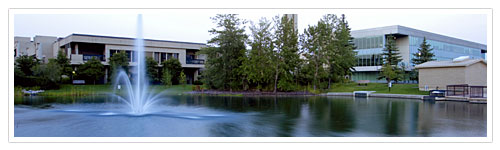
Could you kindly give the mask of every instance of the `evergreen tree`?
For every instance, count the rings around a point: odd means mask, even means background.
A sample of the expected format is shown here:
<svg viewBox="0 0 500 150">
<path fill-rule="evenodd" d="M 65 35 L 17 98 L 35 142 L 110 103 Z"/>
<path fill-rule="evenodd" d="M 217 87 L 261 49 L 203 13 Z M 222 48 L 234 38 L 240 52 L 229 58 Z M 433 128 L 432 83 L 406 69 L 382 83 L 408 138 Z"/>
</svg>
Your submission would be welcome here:
<svg viewBox="0 0 500 150">
<path fill-rule="evenodd" d="M 274 70 L 274 92 L 276 92 L 278 88 L 283 91 L 295 90 L 294 81 L 297 82 L 297 76 L 299 69 L 300 59 L 298 44 L 298 33 L 295 29 L 294 24 L 292 19 L 285 16 L 281 17 L 277 16 L 275 18 L 275 32 L 274 36 L 275 49 L 273 53 Z"/>
<path fill-rule="evenodd" d="M 98 57 L 91 57 L 93 58 L 89 60 L 80 66 L 79 66 L 78 70 L 78 74 L 84 78 L 85 79 L 93 81 L 93 84 L 95 84 L 95 82 L 104 76 L 104 66 L 101 62 L 101 61 L 96 58 Z"/>
<path fill-rule="evenodd" d="M 353 38 L 350 33 L 350 29 L 348 23 L 345 18 L 345 14 L 342 14 L 336 29 L 335 34 L 335 53 L 330 56 L 329 64 L 330 70 L 329 74 L 335 79 L 342 82 L 345 81 L 345 76 L 352 75 L 354 68 L 356 64 L 356 57 L 355 46 L 353 42 Z M 329 89 L 330 87 L 330 81 L 329 83 Z"/>
<path fill-rule="evenodd" d="M 401 61 L 402 60 L 395 42 L 395 38 L 391 35 L 389 35 L 386 40 L 385 48 L 383 50 L 384 64 L 382 67 L 380 75 L 378 79 L 382 79 L 382 78 L 386 79 L 387 83 L 391 82 L 393 80 L 398 80 L 398 79 L 403 72 L 402 71 L 398 66 L 398 65 Z"/>
<path fill-rule="evenodd" d="M 432 58 L 435 56 L 432 51 L 434 49 L 429 46 L 431 45 L 426 42 L 426 38 L 424 36 L 423 42 L 421 43 L 417 53 L 415 53 L 413 54 L 414 58 L 413 57 L 412 62 L 414 65 L 418 65 L 429 61 L 433 61 L 436 59 Z"/>
<path fill-rule="evenodd" d="M 212 19 L 217 25 L 217 27 L 212 29 L 208 32 L 216 36 L 208 41 L 209 46 L 201 50 L 201 53 L 207 54 L 207 60 L 205 64 L 204 81 L 209 87 L 217 89 L 231 90 L 241 87 L 242 82 L 240 77 L 241 75 L 239 69 L 246 56 L 246 48 L 245 43 L 248 37 L 245 33 L 244 27 L 240 27 L 247 22 L 241 20 L 234 14 L 219 14 Z"/>
<path fill-rule="evenodd" d="M 253 24 L 250 28 L 252 32 L 252 40 L 249 42 L 252 48 L 249 53 L 248 58 L 243 61 L 243 65 L 241 67 L 242 73 L 246 76 L 248 81 L 252 84 L 256 85 L 256 90 L 261 90 L 269 86 L 272 80 L 273 68 L 268 67 L 272 65 L 272 51 L 274 47 L 272 39 L 271 26 L 270 22 L 264 18 L 262 18 L 257 25 Z"/>
<path fill-rule="evenodd" d="M 420 45 L 418 52 L 413 54 L 414 58 L 411 60 L 413 64 L 414 65 L 418 65 L 429 61 L 433 61 L 435 60 L 434 57 L 435 56 L 432 51 L 434 49 L 429 46 L 431 45 L 426 42 L 426 38 L 424 37 L 423 41 Z M 412 70 L 410 73 L 410 79 L 413 80 L 418 80 L 418 72 L 416 69 L 412 69 Z"/>
</svg>

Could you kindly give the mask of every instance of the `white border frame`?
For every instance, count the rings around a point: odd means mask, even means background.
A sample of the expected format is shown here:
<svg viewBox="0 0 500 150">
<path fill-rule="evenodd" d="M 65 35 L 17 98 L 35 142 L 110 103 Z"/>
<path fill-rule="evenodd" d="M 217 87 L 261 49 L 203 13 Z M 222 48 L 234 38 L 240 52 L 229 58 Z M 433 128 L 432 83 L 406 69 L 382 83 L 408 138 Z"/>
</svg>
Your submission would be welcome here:
<svg viewBox="0 0 500 150">
<path fill-rule="evenodd" d="M 492 33 L 493 28 L 492 15 L 492 9 L 418 9 L 414 8 L 408 9 L 333 9 L 217 9 L 213 8 L 207 9 L 190 9 L 185 9 L 9 9 L 9 49 L 14 49 L 13 39 L 14 35 L 14 18 L 15 14 L 136 14 L 141 13 L 145 14 L 166 13 L 178 13 L 183 11 L 192 12 L 195 10 L 199 12 L 218 13 L 234 13 L 238 14 L 249 13 L 274 13 L 279 12 L 280 14 L 289 13 L 321 13 L 326 14 L 333 11 L 337 12 L 342 11 L 360 13 L 369 13 L 374 11 L 387 13 L 396 11 L 404 13 L 426 13 L 433 14 L 437 13 L 446 14 L 487 14 L 487 50 L 488 52 L 487 59 L 489 63 L 488 67 L 488 87 L 487 122 L 487 137 L 14 137 L 14 77 L 13 72 L 14 58 L 9 50 L 9 94 L 9 142 L 114 142 L 164 142 L 187 143 L 197 142 L 206 143 L 223 143 L 232 142 L 255 143 L 255 142 L 264 143 L 274 142 L 285 143 L 293 142 L 298 143 L 340 142 L 345 143 L 370 142 L 431 142 L 435 143 L 476 142 L 493 142 L 492 132 L 493 134 L 492 125 L 492 108 L 493 104 L 492 97 L 493 89 L 492 70 L 493 50 Z"/>
</svg>

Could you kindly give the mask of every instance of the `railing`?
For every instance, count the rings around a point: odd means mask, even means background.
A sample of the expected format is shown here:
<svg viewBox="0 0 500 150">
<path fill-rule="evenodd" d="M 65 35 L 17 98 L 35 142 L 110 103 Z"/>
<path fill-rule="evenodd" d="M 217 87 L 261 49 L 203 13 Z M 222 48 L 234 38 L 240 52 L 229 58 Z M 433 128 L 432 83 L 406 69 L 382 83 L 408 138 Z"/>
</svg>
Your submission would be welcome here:
<svg viewBox="0 0 500 150">
<path fill-rule="evenodd" d="M 470 97 L 473 98 L 485 98 L 487 94 L 486 91 L 487 91 L 487 87 L 485 86 L 471 86 L 469 87 L 470 91 Z"/>
<path fill-rule="evenodd" d="M 466 84 L 461 84 L 463 85 L 447 85 L 446 96 L 457 96 L 475 98 L 486 98 L 487 96 L 487 87 L 485 86 L 470 86 Z"/>
<path fill-rule="evenodd" d="M 87 54 L 83 54 L 83 59 L 84 61 L 88 61 L 89 60 L 93 58 L 91 57 L 96 57 L 97 59 L 101 61 L 105 61 L 105 56 L 103 55 L 95 55 Z"/>
<path fill-rule="evenodd" d="M 204 64 L 205 60 L 201 59 L 186 59 L 186 64 Z"/>
<path fill-rule="evenodd" d="M 447 85 L 446 91 L 447 89 L 446 96 L 460 96 L 464 97 L 468 96 L 468 87 L 470 87 L 466 84 L 463 84 L 459 85 Z"/>
</svg>

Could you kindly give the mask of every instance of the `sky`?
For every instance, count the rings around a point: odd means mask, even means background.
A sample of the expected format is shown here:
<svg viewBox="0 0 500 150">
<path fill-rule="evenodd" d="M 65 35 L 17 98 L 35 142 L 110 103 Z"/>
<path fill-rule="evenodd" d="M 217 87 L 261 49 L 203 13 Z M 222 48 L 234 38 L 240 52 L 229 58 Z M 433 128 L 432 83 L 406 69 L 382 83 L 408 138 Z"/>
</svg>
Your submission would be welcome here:
<svg viewBox="0 0 500 150">
<path fill-rule="evenodd" d="M 483 44 L 487 44 L 487 15 L 479 13 L 431 13 L 382 11 L 376 10 L 352 11 L 333 11 L 324 12 L 316 10 L 314 11 L 304 11 L 298 13 L 298 26 L 300 34 L 307 26 L 316 24 L 323 15 L 329 13 L 333 13 L 338 15 L 345 14 L 350 26 L 352 30 L 356 30 L 393 25 L 399 25 L 444 35 L 479 43 Z M 33 37 L 37 35 L 64 37 L 74 33 L 126 37 L 135 37 L 137 14 L 132 13 L 74 14 L 14 14 L 14 35 L 18 36 Z M 144 38 L 150 39 L 205 43 L 213 36 L 208 31 L 216 26 L 210 18 L 218 14 L 213 12 L 187 12 L 183 11 L 178 13 L 171 11 L 167 13 L 151 13 L 143 14 L 143 32 Z M 275 16 L 280 14 L 276 12 L 270 11 L 261 12 L 257 11 L 249 12 L 239 13 L 239 18 L 249 21 L 258 22 L 259 18 L 266 17 L 269 21 Z M 249 31 L 250 22 L 246 26 L 247 33 L 251 33 Z"/>
</svg>

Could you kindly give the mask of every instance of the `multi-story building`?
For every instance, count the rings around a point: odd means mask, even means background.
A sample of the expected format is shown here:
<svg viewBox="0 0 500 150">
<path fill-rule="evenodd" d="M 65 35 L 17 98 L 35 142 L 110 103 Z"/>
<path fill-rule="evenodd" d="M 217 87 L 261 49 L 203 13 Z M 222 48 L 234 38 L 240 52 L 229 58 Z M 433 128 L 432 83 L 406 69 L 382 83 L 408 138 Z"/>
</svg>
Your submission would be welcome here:
<svg viewBox="0 0 500 150">
<path fill-rule="evenodd" d="M 404 65 L 408 71 L 415 66 L 411 63 L 411 59 L 414 58 L 413 54 L 417 53 L 420 45 L 425 37 L 428 44 L 430 44 L 436 60 L 450 60 L 462 56 L 469 56 L 474 59 L 485 58 L 487 46 L 483 44 L 473 42 L 433 33 L 406 27 L 397 25 L 394 26 L 390 26 L 359 30 L 352 31 L 351 34 L 354 38 L 353 42 L 356 46 L 357 56 L 357 65 L 354 74 L 351 79 L 355 81 L 360 80 L 369 80 L 372 82 L 386 82 L 378 79 L 383 60 L 382 55 L 386 41 L 386 38 L 390 35 L 394 36 L 397 46 L 402 57 L 402 61 L 400 65 Z"/>
<path fill-rule="evenodd" d="M 14 37 L 14 44 L 15 52 L 14 56 L 17 57 L 23 55 L 28 55 L 30 56 L 35 55 L 36 57 L 44 62 L 48 62 L 48 58 L 52 58 L 53 54 L 52 48 L 52 44 L 57 41 L 57 37 L 45 36 L 40 36 L 36 35 L 33 39 L 32 41 L 30 37 Z"/>
<path fill-rule="evenodd" d="M 55 58 L 59 52 L 63 52 L 70 60 L 71 65 L 75 68 L 94 57 L 98 58 L 105 66 L 105 75 L 101 81 L 105 83 L 108 75 L 110 73 L 109 62 L 109 58 L 115 53 L 122 51 L 126 52 L 130 61 L 129 66 L 132 68 L 137 65 L 137 61 L 134 56 L 136 55 L 134 48 L 134 38 L 118 37 L 80 34 L 72 34 L 63 38 L 61 38 L 36 36 L 32 42 L 29 37 L 15 37 L 16 57 L 22 55 L 35 55 L 39 58 L 49 59 L 50 58 Z M 152 57 L 161 67 L 161 62 L 170 59 L 179 59 L 187 78 L 187 83 L 191 83 L 196 80 L 201 73 L 200 71 L 204 68 L 204 64 L 206 57 L 205 55 L 196 53 L 203 47 L 207 45 L 203 43 L 197 43 L 173 41 L 144 39 L 145 55 L 147 57 Z M 134 69 L 130 69 L 131 73 L 134 74 Z"/>
</svg>

